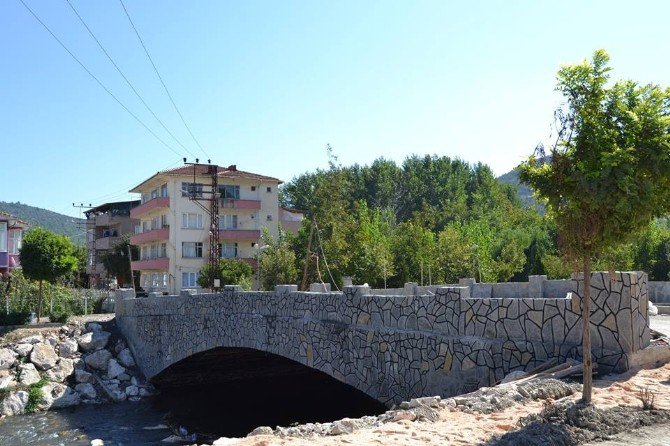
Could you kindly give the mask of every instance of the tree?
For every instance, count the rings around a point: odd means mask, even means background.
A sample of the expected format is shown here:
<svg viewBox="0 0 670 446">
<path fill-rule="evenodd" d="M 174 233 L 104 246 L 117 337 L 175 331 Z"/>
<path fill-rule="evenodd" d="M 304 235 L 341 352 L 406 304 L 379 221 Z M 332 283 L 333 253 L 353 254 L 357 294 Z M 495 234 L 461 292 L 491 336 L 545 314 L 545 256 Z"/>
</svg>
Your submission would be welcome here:
<svg viewBox="0 0 670 446">
<path fill-rule="evenodd" d="M 240 285 L 244 288 L 250 288 L 251 278 L 253 274 L 253 269 L 249 264 L 241 260 L 235 259 L 221 259 L 217 265 L 217 269 L 214 271 L 213 278 L 210 269 L 210 265 L 206 264 L 201 268 L 198 279 L 198 284 L 202 287 L 209 287 L 212 282 L 216 279 L 220 279 L 221 287 L 228 285 Z"/>
<path fill-rule="evenodd" d="M 267 228 L 263 228 L 263 232 L 262 237 L 266 245 L 261 248 L 258 259 L 260 280 L 264 289 L 271 289 L 278 284 L 289 284 L 297 282 L 298 274 L 298 270 L 295 265 L 296 261 L 295 252 L 290 248 L 289 235 L 279 227 L 279 233 L 276 239 L 270 234 Z"/>
<path fill-rule="evenodd" d="M 557 226 L 562 251 L 571 259 L 581 264 L 584 276 L 584 294 L 582 298 L 584 377 L 582 402 L 591 403 L 592 377 L 590 326 L 590 274 L 594 256 L 632 238 L 635 233 L 645 228 L 653 218 L 666 214 L 670 209 L 670 91 L 651 84 L 640 86 L 631 81 L 620 81 L 608 88 L 609 57 L 604 50 L 597 50 L 590 61 L 560 68 L 556 88 L 564 95 L 565 103 L 555 114 L 558 119 L 558 138 L 548 162 L 540 162 L 545 154 L 541 147 L 521 166 L 520 179 L 532 186 L 540 197 L 546 200 Z"/>
<path fill-rule="evenodd" d="M 36 311 L 39 323 L 41 317 L 43 288 L 43 281 L 52 282 L 76 270 L 78 262 L 75 252 L 75 248 L 70 239 L 62 235 L 58 235 L 40 227 L 36 227 L 26 233 L 20 252 L 20 257 L 23 273 L 27 278 L 39 281 L 39 297 Z"/>
<path fill-rule="evenodd" d="M 119 286 L 127 283 L 131 283 L 131 272 L 129 254 L 130 253 L 132 259 L 137 259 L 139 255 L 139 250 L 137 246 L 131 245 L 129 241 L 130 235 L 126 234 L 109 250 L 102 256 L 102 262 L 109 276 L 115 277 Z"/>
</svg>

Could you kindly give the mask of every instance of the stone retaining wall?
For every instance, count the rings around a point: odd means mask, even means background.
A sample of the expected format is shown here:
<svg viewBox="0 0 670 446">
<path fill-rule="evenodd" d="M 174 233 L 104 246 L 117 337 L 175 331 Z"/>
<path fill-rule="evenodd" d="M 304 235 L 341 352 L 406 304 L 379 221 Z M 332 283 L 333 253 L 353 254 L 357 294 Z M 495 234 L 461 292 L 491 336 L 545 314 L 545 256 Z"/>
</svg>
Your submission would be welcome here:
<svg viewBox="0 0 670 446">
<path fill-rule="evenodd" d="M 142 299 L 117 299 L 117 323 L 126 337 L 139 365 L 147 377 L 151 378 L 171 365 L 196 353 L 218 347 L 245 347 L 280 355 L 326 373 L 388 404 L 426 395 L 451 396 L 494 383 L 512 370 L 533 367 L 551 357 L 579 357 L 581 340 L 580 297 L 584 283 L 576 276 L 567 295 L 552 298 L 472 297 L 473 286 L 452 286 L 435 288 L 435 294 L 371 295 L 367 286 L 346 287 L 343 293 L 297 292 L 294 285 L 278 286 L 274 292 L 243 292 L 230 288 L 217 295 L 193 295 L 154 297 Z M 592 320 L 593 356 L 603 367 L 619 371 L 626 370 L 633 353 L 649 344 L 646 274 L 640 273 L 617 273 L 617 282 L 611 282 L 607 273 L 594 273 L 592 277 L 593 315 Z M 525 285 L 529 293 L 547 292 L 530 282 Z"/>
</svg>

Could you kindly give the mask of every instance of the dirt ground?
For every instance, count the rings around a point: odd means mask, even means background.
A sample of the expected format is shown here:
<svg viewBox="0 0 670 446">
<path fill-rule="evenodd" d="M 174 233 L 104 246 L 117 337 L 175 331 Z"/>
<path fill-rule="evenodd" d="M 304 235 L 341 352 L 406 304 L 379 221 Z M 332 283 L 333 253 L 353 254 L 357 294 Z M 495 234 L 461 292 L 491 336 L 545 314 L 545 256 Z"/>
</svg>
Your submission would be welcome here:
<svg viewBox="0 0 670 446">
<path fill-rule="evenodd" d="M 441 409 L 439 420 L 435 422 L 402 420 L 385 424 L 379 427 L 361 429 L 345 435 L 313 437 L 309 438 L 279 437 L 272 435 L 262 435 L 238 439 L 219 439 L 213 444 L 229 446 L 268 446 L 283 445 L 300 446 L 335 445 L 439 445 L 516 444 L 500 442 L 512 431 L 524 430 L 519 421 L 531 415 L 538 415 L 551 403 L 567 406 L 569 402 L 577 402 L 580 397 L 579 393 L 556 401 L 539 400 L 523 404 L 518 404 L 496 413 L 488 414 L 467 413 L 451 408 Z M 598 409 L 609 409 L 622 419 L 629 418 L 633 412 L 645 414 L 640 410 L 643 404 L 639 398 L 641 389 L 649 389 L 655 396 L 654 404 L 661 414 L 642 421 L 635 426 L 665 421 L 667 414 L 663 410 L 670 410 L 670 363 L 658 368 L 639 370 L 633 370 L 621 375 L 613 375 L 595 380 L 593 400 Z M 554 444 L 578 444 L 574 442 L 552 442 L 545 436 L 543 441 L 535 444 L 549 445 Z M 670 438 L 670 423 L 666 431 L 657 429 L 663 437 L 667 431 Z M 637 409 L 613 409 L 618 406 L 630 406 Z M 590 439 L 584 438 L 580 443 Z M 648 443 L 662 445 L 665 443 Z"/>
</svg>

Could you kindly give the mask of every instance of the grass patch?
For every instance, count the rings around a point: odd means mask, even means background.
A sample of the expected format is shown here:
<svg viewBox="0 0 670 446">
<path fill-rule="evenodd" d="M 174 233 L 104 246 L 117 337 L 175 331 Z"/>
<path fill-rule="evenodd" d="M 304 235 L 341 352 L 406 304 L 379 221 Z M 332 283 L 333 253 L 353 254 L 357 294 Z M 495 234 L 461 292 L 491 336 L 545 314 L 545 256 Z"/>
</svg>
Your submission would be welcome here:
<svg viewBox="0 0 670 446">
<path fill-rule="evenodd" d="M 28 391 L 28 402 L 25 409 L 26 413 L 34 413 L 37 409 L 44 396 L 42 388 L 48 381 L 43 378 L 39 381 L 29 386 Z"/>
</svg>

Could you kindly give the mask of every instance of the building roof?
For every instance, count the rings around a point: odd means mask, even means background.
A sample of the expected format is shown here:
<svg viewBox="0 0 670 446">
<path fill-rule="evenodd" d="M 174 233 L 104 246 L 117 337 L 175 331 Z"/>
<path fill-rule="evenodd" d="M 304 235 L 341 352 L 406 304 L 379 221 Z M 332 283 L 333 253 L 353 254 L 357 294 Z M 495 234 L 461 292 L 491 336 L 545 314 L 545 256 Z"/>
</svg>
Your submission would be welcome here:
<svg viewBox="0 0 670 446">
<path fill-rule="evenodd" d="M 14 220 L 16 221 L 16 225 L 20 226 L 25 229 L 30 225 L 26 222 L 11 214 L 6 212 L 0 211 L 0 221 L 5 221 Z"/>
<path fill-rule="evenodd" d="M 126 208 L 130 208 L 138 206 L 142 202 L 139 200 L 130 200 L 126 201 L 110 202 L 92 208 L 84 212 L 88 219 L 90 215 L 94 215 L 101 214 L 107 212 L 112 209 L 121 207 Z"/>
<path fill-rule="evenodd" d="M 133 188 L 128 192 L 133 192 L 138 193 L 141 187 L 155 178 L 166 175 L 169 176 L 191 176 L 195 175 L 200 177 L 204 176 L 211 175 L 211 169 L 215 165 L 196 164 L 198 165 L 187 165 L 160 171 Z M 237 168 L 235 164 L 227 167 L 218 166 L 218 170 L 217 175 L 219 178 L 250 179 L 273 182 L 280 184 L 283 182 L 276 178 L 239 170 Z"/>
</svg>

